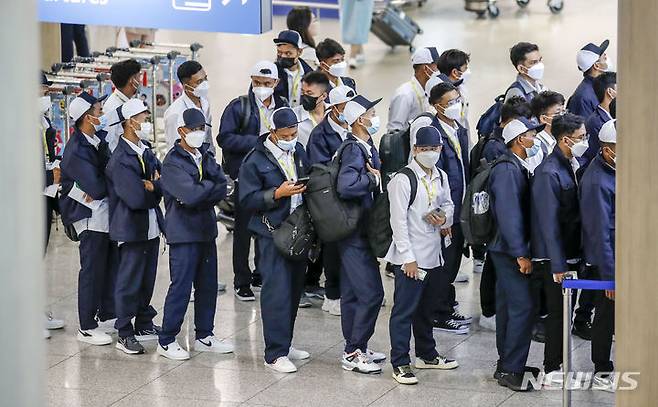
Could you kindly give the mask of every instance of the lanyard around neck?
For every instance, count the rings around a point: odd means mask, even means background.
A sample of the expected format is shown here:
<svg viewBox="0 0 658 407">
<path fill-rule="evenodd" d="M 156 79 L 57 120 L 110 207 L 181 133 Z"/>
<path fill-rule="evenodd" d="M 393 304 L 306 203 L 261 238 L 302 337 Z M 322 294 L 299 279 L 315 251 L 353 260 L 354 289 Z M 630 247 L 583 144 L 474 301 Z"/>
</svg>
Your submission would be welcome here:
<svg viewBox="0 0 658 407">
<path fill-rule="evenodd" d="M 425 177 L 421 177 L 421 182 L 425 188 L 426 191 L 428 196 L 428 206 L 431 207 L 432 203 L 433 202 L 437 192 L 431 180 L 431 178 L 429 184 L 425 179 Z"/>
<path fill-rule="evenodd" d="M 277 159 L 277 160 L 281 166 L 288 180 L 291 181 L 295 178 L 294 159 L 294 158 L 289 156 L 287 153 L 285 155 L 289 158 L 289 159 L 290 160 Z M 293 159 L 291 161 L 290 159 L 291 157 Z"/>
</svg>

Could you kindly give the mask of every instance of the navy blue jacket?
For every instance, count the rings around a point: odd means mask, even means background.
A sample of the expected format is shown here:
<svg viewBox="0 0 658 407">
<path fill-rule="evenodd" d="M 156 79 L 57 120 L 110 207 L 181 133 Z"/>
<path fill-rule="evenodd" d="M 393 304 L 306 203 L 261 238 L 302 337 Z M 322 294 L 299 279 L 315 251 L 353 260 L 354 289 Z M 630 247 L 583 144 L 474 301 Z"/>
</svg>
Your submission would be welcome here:
<svg viewBox="0 0 658 407">
<path fill-rule="evenodd" d="M 341 199 L 360 201 L 362 208 L 367 209 L 372 207 L 374 200 L 373 195 L 378 189 L 376 177 L 367 170 L 366 165 L 368 161 L 373 168 L 378 170 L 382 167 L 378 152 L 373 143 L 371 138 L 368 142 L 371 147 L 372 159 L 367 157 L 363 147 L 360 146 L 354 135 L 350 133 L 344 143 L 348 144 L 343 151 L 340 160 L 340 167 L 337 182 L 337 191 Z"/>
<path fill-rule="evenodd" d="M 588 118 L 598 106 L 599 102 L 593 88 L 594 78 L 585 73 L 583 79 L 567 102 L 567 110 L 572 113 L 580 116 L 584 118 Z"/>
<path fill-rule="evenodd" d="M 144 172 L 137 153 L 129 146 L 122 136 L 111 157 L 105 170 L 109 195 L 109 231 L 111 240 L 122 242 L 148 241 L 149 223 L 149 210 L 154 208 L 160 230 L 164 231 L 164 218 L 159 204 L 162 198 L 162 192 L 159 180 L 152 181 L 154 188 L 153 192 L 147 191 L 144 187 L 143 180 L 152 180 L 156 172 L 160 173 L 162 165 L 148 147 L 143 154 Z"/>
<path fill-rule="evenodd" d="M 279 82 L 275 88 L 274 95 L 285 100 L 289 102 L 289 92 L 288 75 L 284 69 L 276 61 L 275 64 L 277 66 L 279 78 Z M 301 58 L 298 59 L 301 64 L 302 70 L 301 77 L 303 77 L 307 73 L 313 70 L 309 64 Z M 301 78 L 299 86 L 301 87 Z"/>
<path fill-rule="evenodd" d="M 454 213 L 459 214 L 461 210 L 465 189 L 463 185 L 467 185 L 470 178 L 469 173 L 469 154 L 468 131 L 455 121 L 458 126 L 456 134 L 460 143 L 462 161 L 460 162 L 456 151 L 449 139 L 438 118 L 435 115 L 432 125 L 436 127 L 442 135 L 443 141 L 443 146 L 437 166 L 444 171 L 447 175 L 451 193 L 451 198 L 455 206 Z"/>
<path fill-rule="evenodd" d="M 274 195 L 275 190 L 283 184 L 287 179 L 283 170 L 272 153 L 264 144 L 268 135 L 262 135 L 253 150 L 247 155 L 240 170 L 239 177 L 240 181 L 239 194 L 240 204 L 249 211 L 254 213 L 249 223 L 250 230 L 262 236 L 271 237 L 271 233 L 265 224 L 263 218 L 266 217 L 272 228 L 277 228 L 290 214 L 291 198 L 287 197 L 275 200 Z M 304 177 L 308 172 L 308 163 L 305 151 L 301 143 L 297 143 L 294 155 L 296 164 L 297 178 Z"/>
<path fill-rule="evenodd" d="M 240 166 L 244 158 L 255 146 L 260 134 L 260 115 L 252 89 L 249 87 L 248 96 L 251 106 L 251 111 L 247 126 L 243 129 L 240 128 L 242 115 L 240 98 L 236 98 L 231 101 L 225 109 L 221 118 L 219 132 L 216 138 L 218 144 L 222 151 L 223 168 L 233 180 L 237 179 Z M 274 97 L 275 108 L 287 106 L 286 100 L 278 97 Z"/>
<path fill-rule="evenodd" d="M 97 149 L 89 143 L 84 135 L 80 130 L 76 129 L 65 147 L 61 164 L 60 163 L 62 192 L 59 202 L 63 225 L 68 226 L 77 221 L 91 217 L 92 213 L 91 209 L 67 196 L 75 183 L 78 187 L 95 200 L 101 200 L 107 196 L 107 189 L 105 171 L 108 157 L 103 153 L 107 150 L 107 144 L 102 140 Z"/>
<path fill-rule="evenodd" d="M 488 246 L 488 251 L 503 253 L 513 257 L 530 257 L 530 197 L 529 174 L 515 155 L 508 150 L 505 154 L 511 162 L 502 162 L 494 166 L 491 171 L 489 181 L 490 205 L 497 227 L 496 235 Z"/>
<path fill-rule="evenodd" d="M 482 151 L 482 157 L 485 158 L 488 163 L 495 161 L 500 155 L 505 154 L 507 150 L 506 146 L 502 137 L 502 127 L 496 127 L 492 135 L 485 145 Z"/>
<path fill-rule="evenodd" d="M 575 175 L 569 159 L 564 155 L 558 146 L 535 170 L 531 186 L 532 200 L 531 208 L 532 212 L 531 230 L 532 256 L 539 259 L 550 259 L 552 273 L 562 273 L 568 271 L 567 260 L 581 258 L 581 227 L 577 185 Z"/>
<path fill-rule="evenodd" d="M 611 120 L 609 114 L 601 108 L 597 107 L 587 119 L 585 123 L 587 133 L 589 136 L 589 146 L 582 158 L 581 164 L 584 168 L 589 164 L 598 153 L 600 148 L 599 135 L 601 128 L 607 121 Z"/>
<path fill-rule="evenodd" d="M 203 156 L 201 161 L 202 177 L 194 160 L 190 154 L 180 146 L 180 141 L 176 141 L 175 145 L 169 152 L 163 162 L 160 182 L 164 197 L 166 210 L 165 219 L 165 228 L 167 240 L 169 244 L 202 242 L 213 241 L 217 235 L 217 222 L 214 208 L 215 204 L 225 198 L 227 193 L 227 180 L 222 170 L 211 151 L 203 147 L 199 150 Z"/>
<path fill-rule="evenodd" d="M 326 115 L 324 119 L 312 130 L 306 148 L 307 153 L 310 164 L 326 164 L 330 162 L 343 141 L 340 136 L 332 127 L 329 121 L 329 115 Z"/>
<path fill-rule="evenodd" d="M 586 170 L 582 179 L 579 192 L 583 234 L 585 261 L 597 267 L 602 280 L 615 280 L 615 201 L 616 189 L 615 185 L 616 171 L 604 161 L 600 153 L 594 159 Z"/>
<path fill-rule="evenodd" d="M 340 77 L 341 80 L 344 86 L 347 86 L 351 88 L 356 92 L 357 91 L 356 87 L 356 83 L 354 79 L 350 77 Z M 335 87 L 333 83 L 330 81 L 329 85 L 331 90 Z"/>
</svg>

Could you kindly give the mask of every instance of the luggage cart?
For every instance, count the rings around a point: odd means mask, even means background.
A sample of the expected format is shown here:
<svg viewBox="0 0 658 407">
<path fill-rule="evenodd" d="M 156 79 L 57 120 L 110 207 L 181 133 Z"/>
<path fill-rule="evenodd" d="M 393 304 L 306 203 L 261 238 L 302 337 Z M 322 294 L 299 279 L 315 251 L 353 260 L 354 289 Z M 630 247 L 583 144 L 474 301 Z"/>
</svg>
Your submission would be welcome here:
<svg viewBox="0 0 658 407">
<path fill-rule="evenodd" d="M 497 18 L 500 14 L 500 10 L 497 4 L 499 0 L 465 0 L 465 10 L 475 12 L 479 18 L 486 18 L 487 15 L 493 19 Z M 564 6 L 564 0 L 547 0 L 547 6 L 552 14 L 560 14 Z M 516 0 L 517 5 L 521 8 L 526 8 L 530 2 L 530 0 Z"/>
</svg>

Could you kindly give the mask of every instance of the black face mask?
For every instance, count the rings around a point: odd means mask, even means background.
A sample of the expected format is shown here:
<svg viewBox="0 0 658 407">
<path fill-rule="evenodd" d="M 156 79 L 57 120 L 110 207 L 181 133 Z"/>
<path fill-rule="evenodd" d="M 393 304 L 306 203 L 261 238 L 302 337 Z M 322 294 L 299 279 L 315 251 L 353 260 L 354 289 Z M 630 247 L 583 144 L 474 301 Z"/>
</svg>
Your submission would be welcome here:
<svg viewBox="0 0 658 407">
<path fill-rule="evenodd" d="M 305 111 L 310 111 L 314 110 L 317 105 L 317 103 L 318 97 L 316 97 L 308 95 L 302 95 L 300 99 L 301 104 Z"/>
<path fill-rule="evenodd" d="M 296 60 L 295 58 L 277 57 L 277 62 L 281 67 L 285 69 L 289 69 L 290 68 L 296 64 Z"/>
</svg>

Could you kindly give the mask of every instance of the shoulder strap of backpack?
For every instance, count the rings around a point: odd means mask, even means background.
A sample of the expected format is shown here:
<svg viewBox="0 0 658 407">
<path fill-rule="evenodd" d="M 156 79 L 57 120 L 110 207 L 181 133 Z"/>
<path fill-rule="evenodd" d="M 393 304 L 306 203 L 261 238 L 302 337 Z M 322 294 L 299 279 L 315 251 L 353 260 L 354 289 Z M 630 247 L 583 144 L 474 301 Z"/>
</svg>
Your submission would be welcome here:
<svg viewBox="0 0 658 407">
<path fill-rule="evenodd" d="M 341 145 L 337 151 L 336 156 L 336 157 L 339 161 L 339 164 L 342 157 L 342 155 L 344 150 L 348 145 L 355 144 L 360 148 L 363 153 L 365 157 L 364 157 L 366 162 L 370 163 L 370 161 L 368 157 L 369 155 L 364 146 L 360 143 L 354 140 L 349 140 L 349 139 Z"/>
<path fill-rule="evenodd" d="M 417 194 L 418 182 L 415 174 L 413 170 L 408 167 L 404 167 L 398 172 L 407 176 L 409 180 L 411 188 L 410 194 L 410 198 L 408 207 L 411 207 L 415 200 Z"/>
<path fill-rule="evenodd" d="M 247 128 L 250 116 L 251 116 L 251 109 L 252 107 L 248 95 L 239 96 L 240 106 L 240 118 L 239 131 L 242 132 Z"/>
</svg>

